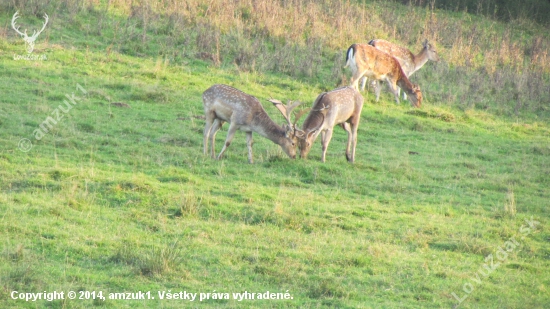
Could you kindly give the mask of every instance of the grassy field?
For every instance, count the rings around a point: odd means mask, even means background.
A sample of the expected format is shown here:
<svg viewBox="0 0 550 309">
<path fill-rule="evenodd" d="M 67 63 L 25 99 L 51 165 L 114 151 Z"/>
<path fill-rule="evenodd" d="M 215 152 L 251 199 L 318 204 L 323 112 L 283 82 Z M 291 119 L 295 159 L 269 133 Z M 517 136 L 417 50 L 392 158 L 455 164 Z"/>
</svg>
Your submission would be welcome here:
<svg viewBox="0 0 550 309">
<path fill-rule="evenodd" d="M 266 40 L 250 46 L 257 6 L 239 8 L 239 20 L 251 21 L 240 28 L 228 23 L 193 24 L 193 16 L 221 16 L 222 6 L 208 6 L 210 1 L 197 1 L 187 8 L 196 14 L 182 17 L 192 31 L 179 35 L 152 15 L 160 8 L 125 7 L 126 2 L 113 0 L 110 8 L 105 3 L 61 1 L 24 10 L 17 0 L 0 13 L 0 188 L 0 308 L 329 308 L 547 308 L 550 303 L 550 235 L 548 219 L 550 176 L 549 68 L 533 68 L 529 57 L 524 68 L 472 57 L 470 66 L 458 61 L 456 45 L 439 47 L 443 63 L 426 65 L 416 78 L 427 98 L 421 109 L 412 109 L 406 101 L 397 107 L 387 91 L 376 104 L 371 93 L 365 94 L 355 165 L 347 164 L 344 153 L 347 134 L 337 127 L 324 164 L 320 162 L 321 146 L 318 140 L 307 160 L 290 160 L 277 145 L 255 134 L 255 164 L 247 164 L 246 137 L 239 131 L 223 160 L 217 161 L 202 155 L 202 92 L 215 83 L 228 84 L 260 98 L 270 116 L 283 124 L 283 117 L 265 100 L 269 98 L 300 100 L 308 107 L 320 92 L 333 88 L 348 73 L 341 68 L 343 46 L 275 35 L 278 27 L 265 22 Z M 48 57 L 43 61 L 14 60 L 14 55 L 26 54 L 23 42 L 10 27 L 10 20 L 16 9 L 22 9 L 20 23 L 39 25 L 44 9 L 50 16 L 50 23 L 38 39 L 34 54 Z M 364 6 L 376 8 L 368 26 L 402 13 L 401 17 L 425 15 L 426 9 L 370 1 Z M 507 33 L 506 25 L 466 13 L 437 11 L 439 22 L 465 21 L 491 25 L 478 33 Z M 539 54 L 544 54 L 547 35 L 536 25 L 524 24 L 508 33 L 511 41 L 517 33 L 527 42 L 541 38 Z M 65 299 L 52 301 L 11 299 L 17 293 L 65 292 Z M 144 300 L 109 300 L 110 293 L 141 292 L 155 298 Z M 161 293 L 197 292 L 196 300 L 160 299 Z M 299 53 L 316 44 L 312 56 L 319 60 L 304 69 L 307 58 Z M 288 294 L 292 299 L 257 299 L 266 292 Z M 335 1 L 334 10 L 360 16 L 344 9 L 353 3 Z M 256 298 L 240 301 L 233 293 L 253 292 Z M 217 136 L 218 152 L 225 138 L 227 124 Z M 104 300 L 87 295 L 85 291 L 103 292 Z M 70 290 L 87 299 L 67 299 Z M 374 30 L 384 36 L 390 28 L 383 26 Z M 297 0 L 280 9 L 292 11 Z M 232 37 L 240 49 L 228 48 Z M 306 11 L 317 12 L 313 5 L 305 3 Z M 77 103 L 67 110 L 68 96 Z M 179 20 L 166 12 L 167 22 Z M 273 63 L 292 56 L 288 62 Z"/>
</svg>

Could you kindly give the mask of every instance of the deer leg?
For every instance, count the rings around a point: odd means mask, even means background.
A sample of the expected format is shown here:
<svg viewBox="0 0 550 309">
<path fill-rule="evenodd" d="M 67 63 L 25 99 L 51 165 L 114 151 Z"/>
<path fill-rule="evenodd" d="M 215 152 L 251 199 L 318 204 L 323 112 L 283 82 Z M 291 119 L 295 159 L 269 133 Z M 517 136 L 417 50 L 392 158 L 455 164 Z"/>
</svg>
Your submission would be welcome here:
<svg viewBox="0 0 550 309">
<path fill-rule="evenodd" d="M 397 88 L 397 94 L 399 98 L 401 95 L 401 89 L 398 85 Z M 407 100 L 407 95 L 405 91 L 403 91 L 403 100 Z"/>
<path fill-rule="evenodd" d="M 246 132 L 247 137 L 248 155 L 248 159 L 250 164 L 254 163 L 253 162 L 253 154 L 252 150 L 253 140 L 252 132 Z"/>
<path fill-rule="evenodd" d="M 346 122 L 343 123 L 339 125 L 348 133 L 348 139 L 346 149 L 346 158 L 349 162 L 350 160 L 350 149 L 352 141 L 352 131 L 350 127 L 350 124 Z"/>
<path fill-rule="evenodd" d="M 367 80 L 367 77 L 363 76 L 361 79 L 362 82 L 361 87 L 361 91 L 364 92 L 365 90 L 365 86 L 367 82 L 368 78 Z"/>
<path fill-rule="evenodd" d="M 351 157 L 347 157 L 349 163 L 354 163 L 355 153 L 357 141 L 357 134 L 359 122 L 359 121 L 360 118 L 358 116 L 356 121 L 352 121 L 351 128 L 351 148 L 352 146 L 351 153 Z"/>
<path fill-rule="evenodd" d="M 378 103 L 381 90 L 381 85 L 379 81 L 375 80 L 372 84 L 373 85 L 376 97 L 376 103 L 377 101 Z"/>
<path fill-rule="evenodd" d="M 209 115 L 207 113 L 206 118 L 206 119 L 204 131 L 203 136 L 204 134 L 203 143 L 203 154 L 206 155 L 207 155 L 208 149 L 208 140 L 210 132 L 211 127 L 213 122 L 213 118 Z"/>
<path fill-rule="evenodd" d="M 398 89 L 399 89 L 395 83 L 388 79 L 387 81 L 390 88 L 390 89 L 394 95 L 395 96 L 396 104 L 399 104 L 399 96 Z"/>
<path fill-rule="evenodd" d="M 356 71 L 355 71 L 351 79 L 351 84 L 349 85 L 357 90 L 359 90 L 359 84 L 358 86 L 359 81 L 363 76 L 365 72 L 361 72 L 358 70 Z"/>
<path fill-rule="evenodd" d="M 323 145 L 325 138 L 327 130 L 322 130 L 320 133 L 321 138 L 321 142 L 322 148 L 323 150 Z"/>
<path fill-rule="evenodd" d="M 231 143 L 232 140 L 238 128 L 238 124 L 237 126 L 234 122 L 232 123 L 231 123 L 229 127 L 227 136 L 223 147 L 220 153 L 217 158 L 218 160 L 221 159 L 223 154 Z"/>
<path fill-rule="evenodd" d="M 222 120 L 218 119 L 214 119 L 214 120 L 210 128 L 209 134 L 211 147 L 211 157 L 214 158 L 215 158 L 215 138 L 216 134 L 223 124 L 224 123 Z"/>
<path fill-rule="evenodd" d="M 401 89 L 398 85 L 397 87 L 397 93 L 398 97 L 401 97 Z M 406 93 L 407 92 L 403 91 L 403 99 L 406 100 Z"/>
<path fill-rule="evenodd" d="M 322 156 L 321 160 L 323 163 L 325 162 L 326 154 L 327 149 L 329 144 L 332 137 L 332 129 L 328 129 L 322 136 Z"/>
</svg>

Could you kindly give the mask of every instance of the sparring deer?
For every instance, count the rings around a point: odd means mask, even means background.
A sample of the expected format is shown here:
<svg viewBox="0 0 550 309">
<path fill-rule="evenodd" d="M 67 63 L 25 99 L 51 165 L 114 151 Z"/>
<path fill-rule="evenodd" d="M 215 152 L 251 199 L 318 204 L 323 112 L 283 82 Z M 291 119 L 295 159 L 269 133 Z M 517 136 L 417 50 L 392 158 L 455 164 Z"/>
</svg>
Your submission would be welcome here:
<svg viewBox="0 0 550 309">
<path fill-rule="evenodd" d="M 387 41 L 382 39 L 373 39 L 368 44 L 391 55 L 398 60 L 408 79 L 414 73 L 421 68 L 430 60 L 436 62 L 440 60 L 435 47 L 426 40 L 422 44 L 423 48 L 418 54 L 414 55 L 409 49 Z M 365 79 L 363 79 L 362 88 L 364 91 L 365 83 Z M 380 87 L 378 83 L 375 83 L 375 87 Z M 404 99 L 406 99 L 406 93 L 404 93 Z"/>
<path fill-rule="evenodd" d="M 257 98 L 247 94 L 235 88 L 225 85 L 217 84 L 212 86 L 203 93 L 203 103 L 206 122 L 204 130 L 204 154 L 206 155 L 208 151 L 208 141 L 210 138 L 211 144 L 211 157 L 215 158 L 215 136 L 217 132 L 226 121 L 230 123 L 225 143 L 217 158 L 219 160 L 229 146 L 237 130 L 245 131 L 247 136 L 248 158 L 249 163 L 253 163 L 253 158 L 252 147 L 253 141 L 252 132 L 255 132 L 279 145 L 290 158 L 294 159 L 296 155 L 297 138 L 294 129 L 295 125 L 290 122 L 290 112 L 300 103 L 284 106 L 276 106 L 283 114 L 288 123 L 287 125 L 280 126 L 271 119 Z"/>
<path fill-rule="evenodd" d="M 49 18 L 47 14 L 44 14 L 44 17 L 45 21 L 40 31 L 36 32 L 36 30 L 34 30 L 32 35 L 29 37 L 27 34 L 27 30 L 26 28 L 24 32 L 19 31 L 19 26 L 16 26 L 16 20 L 20 17 L 18 11 L 13 15 L 11 23 L 12 27 L 18 34 L 22 36 L 24 41 L 26 45 L 26 49 L 29 54 L 34 50 L 35 41 L 40 33 L 44 30 L 48 22 Z"/>
<path fill-rule="evenodd" d="M 319 134 L 321 134 L 322 142 L 322 154 L 321 161 L 325 162 L 327 148 L 332 137 L 333 129 L 336 125 L 340 125 L 348 134 L 348 139 L 346 151 L 346 157 L 349 162 L 354 162 L 357 139 L 357 132 L 362 108 L 364 100 L 362 95 L 356 90 L 350 87 L 342 87 L 319 95 L 314 102 L 313 107 L 306 118 L 302 126 L 301 130 L 296 129 L 300 151 L 300 157 L 306 159 L 313 143 Z M 295 117 L 299 119 L 300 114 Z"/>
<path fill-rule="evenodd" d="M 358 90 L 358 82 L 363 77 L 367 77 L 376 80 L 386 81 L 394 94 L 397 104 L 399 104 L 398 84 L 410 97 L 411 105 L 415 107 L 420 107 L 422 100 L 422 94 L 418 85 L 411 84 L 399 63 L 394 57 L 367 44 L 352 44 L 347 51 L 346 63 L 345 67 L 350 66 L 353 75 L 351 81 L 351 86 Z M 379 95 L 379 89 L 376 95 L 378 101 Z"/>
</svg>

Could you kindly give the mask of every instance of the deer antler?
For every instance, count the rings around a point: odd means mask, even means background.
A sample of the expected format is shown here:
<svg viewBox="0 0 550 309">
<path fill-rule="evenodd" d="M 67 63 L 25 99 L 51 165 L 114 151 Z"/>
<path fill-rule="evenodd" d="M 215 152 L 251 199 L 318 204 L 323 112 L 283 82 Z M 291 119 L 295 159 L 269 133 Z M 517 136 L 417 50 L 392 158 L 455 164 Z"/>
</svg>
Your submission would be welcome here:
<svg viewBox="0 0 550 309">
<path fill-rule="evenodd" d="M 308 113 L 311 109 L 312 108 L 307 108 L 300 111 L 296 114 L 295 115 L 295 120 L 293 124 L 294 132 L 295 136 L 299 137 L 300 138 L 304 138 L 302 137 L 306 134 L 305 133 L 302 129 L 298 129 L 296 126 L 296 125 L 298 121 L 304 114 Z"/>
<path fill-rule="evenodd" d="M 311 110 L 311 108 L 308 108 L 304 109 L 297 113 L 295 116 L 294 126 L 295 126 L 299 119 L 305 114 Z"/>
<path fill-rule="evenodd" d="M 268 100 L 268 101 L 274 104 L 277 109 L 281 112 L 291 127 L 294 127 L 290 119 L 291 114 L 292 110 L 301 104 L 301 102 L 297 101 L 296 101 L 291 104 L 291 101 L 285 105 L 279 100 L 277 100 L 272 98 Z"/>
<path fill-rule="evenodd" d="M 16 32 L 22 36 L 28 36 L 26 35 L 26 31 L 25 29 L 25 33 L 20 32 L 19 30 L 19 26 L 16 27 L 16 20 L 20 17 L 17 10 L 17 12 L 13 15 L 11 23 L 12 27 Z"/>
</svg>

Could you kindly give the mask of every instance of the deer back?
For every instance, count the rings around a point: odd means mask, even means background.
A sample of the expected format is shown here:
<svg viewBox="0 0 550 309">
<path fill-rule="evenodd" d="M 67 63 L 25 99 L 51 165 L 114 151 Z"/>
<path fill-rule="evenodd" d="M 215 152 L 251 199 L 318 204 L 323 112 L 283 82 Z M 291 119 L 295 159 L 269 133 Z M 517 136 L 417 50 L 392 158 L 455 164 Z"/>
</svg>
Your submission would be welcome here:
<svg viewBox="0 0 550 309">
<path fill-rule="evenodd" d="M 409 76 L 409 72 L 413 72 L 415 68 L 415 63 L 414 61 L 415 57 L 413 53 L 408 49 L 404 47 L 398 45 L 381 39 L 374 39 L 369 42 L 369 44 L 377 49 L 389 54 L 398 60 L 404 72 Z"/>
<path fill-rule="evenodd" d="M 357 111 L 360 105 L 362 106 L 363 98 L 356 90 L 351 87 L 342 87 L 331 91 L 320 94 L 315 101 L 312 109 L 306 118 L 302 126 L 302 130 L 306 135 L 314 131 L 320 131 L 331 128 L 338 124 L 345 122 Z"/>
<path fill-rule="evenodd" d="M 226 85 L 218 84 L 212 86 L 203 93 L 203 101 L 205 113 L 211 112 L 215 113 L 216 118 L 242 126 L 249 126 L 259 120 L 269 119 L 268 115 L 258 99 L 237 89 Z"/>
<path fill-rule="evenodd" d="M 403 70 L 408 77 L 421 68 L 428 60 L 439 61 L 439 57 L 435 48 L 435 47 L 426 40 L 424 41 L 422 50 L 416 55 L 415 55 L 408 49 L 399 45 L 380 39 L 374 39 L 369 42 L 370 45 L 395 57 L 399 62 Z"/>
<path fill-rule="evenodd" d="M 403 72 L 398 60 L 389 54 L 377 49 L 369 44 L 355 44 L 351 46 L 355 49 L 354 58 L 355 65 L 359 71 L 365 72 L 365 76 L 378 80 L 381 80 L 388 76 L 391 79 L 399 79 Z"/>
</svg>

